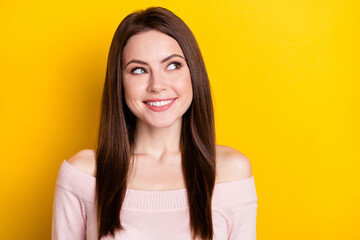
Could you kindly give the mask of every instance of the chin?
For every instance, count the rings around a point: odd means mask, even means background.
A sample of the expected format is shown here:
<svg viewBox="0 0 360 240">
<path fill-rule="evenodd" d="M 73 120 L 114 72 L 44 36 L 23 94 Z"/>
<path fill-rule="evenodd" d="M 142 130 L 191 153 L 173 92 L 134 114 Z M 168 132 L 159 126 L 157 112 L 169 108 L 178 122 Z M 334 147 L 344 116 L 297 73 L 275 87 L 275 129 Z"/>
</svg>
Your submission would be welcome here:
<svg viewBox="0 0 360 240">
<path fill-rule="evenodd" d="M 168 128 L 172 126 L 173 124 L 174 126 L 174 122 L 157 122 L 155 123 L 148 124 L 152 127 L 155 128 Z"/>
<path fill-rule="evenodd" d="M 172 126 L 178 125 L 180 122 L 180 127 L 181 125 L 181 116 L 180 118 L 173 119 L 175 118 L 168 119 L 164 118 L 160 119 L 149 119 L 146 124 L 151 127 L 154 128 L 168 128 Z"/>
</svg>

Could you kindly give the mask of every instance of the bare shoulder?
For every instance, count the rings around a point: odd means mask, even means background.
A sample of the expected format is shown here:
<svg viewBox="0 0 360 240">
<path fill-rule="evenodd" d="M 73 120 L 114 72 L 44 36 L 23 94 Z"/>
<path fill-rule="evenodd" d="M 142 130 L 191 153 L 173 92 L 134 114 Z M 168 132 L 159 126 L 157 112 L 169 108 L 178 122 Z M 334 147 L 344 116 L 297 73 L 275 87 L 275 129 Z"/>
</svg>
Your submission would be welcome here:
<svg viewBox="0 0 360 240">
<path fill-rule="evenodd" d="M 247 156 L 235 149 L 228 146 L 220 145 L 216 145 L 216 163 L 217 173 L 216 182 L 223 182 L 239 180 L 249 178 L 252 176 L 252 170 L 251 163 Z"/>
<path fill-rule="evenodd" d="M 68 163 L 82 171 L 92 176 L 96 176 L 96 153 L 94 150 L 90 149 L 85 149 L 79 151 L 75 154 L 66 160 Z"/>
</svg>

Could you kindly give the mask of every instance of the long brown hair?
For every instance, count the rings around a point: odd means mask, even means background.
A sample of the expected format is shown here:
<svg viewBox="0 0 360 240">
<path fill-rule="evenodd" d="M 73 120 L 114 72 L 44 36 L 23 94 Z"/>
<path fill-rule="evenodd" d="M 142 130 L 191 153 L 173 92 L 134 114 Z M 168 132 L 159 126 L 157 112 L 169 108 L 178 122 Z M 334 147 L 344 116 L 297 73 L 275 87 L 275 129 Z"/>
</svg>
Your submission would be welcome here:
<svg viewBox="0 0 360 240">
<path fill-rule="evenodd" d="M 98 220 L 98 239 L 109 234 L 114 236 L 114 231 L 124 229 L 120 221 L 119 215 L 125 196 L 127 188 L 127 178 L 135 145 L 134 136 L 136 118 L 131 112 L 125 103 L 122 82 L 122 51 L 128 39 L 136 34 L 149 29 L 155 29 L 172 37 L 177 41 L 183 52 L 190 71 L 193 91 L 193 100 L 188 110 L 183 114 L 180 144 L 182 160 L 182 167 L 188 199 L 190 216 L 190 227 L 193 238 L 200 237 L 204 239 L 213 240 L 213 230 L 211 208 L 212 196 L 215 183 L 216 168 L 215 163 L 215 135 L 213 105 L 208 77 L 201 53 L 195 38 L 188 26 L 172 12 L 164 8 L 158 7 L 153 7 L 135 12 L 125 17 L 116 30 L 110 48 L 107 65 L 106 77 L 103 91 L 97 150 L 96 155 L 97 162 L 96 185 L 96 193 Z"/>
</svg>

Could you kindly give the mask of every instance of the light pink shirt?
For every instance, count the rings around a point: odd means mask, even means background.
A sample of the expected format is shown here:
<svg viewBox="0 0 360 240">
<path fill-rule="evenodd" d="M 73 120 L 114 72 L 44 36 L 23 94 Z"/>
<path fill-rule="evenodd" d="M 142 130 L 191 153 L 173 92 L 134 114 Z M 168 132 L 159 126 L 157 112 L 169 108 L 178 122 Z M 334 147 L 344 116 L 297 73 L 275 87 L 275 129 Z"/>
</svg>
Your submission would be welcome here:
<svg viewBox="0 0 360 240">
<path fill-rule="evenodd" d="M 126 230 L 115 231 L 115 239 L 109 236 L 101 238 L 105 240 L 111 239 L 132 240 L 191 240 L 186 189 L 158 191 L 148 191 L 128 189 L 126 195 L 120 215 L 121 222 Z M 64 160 L 59 170 L 56 185 L 53 208 L 52 225 L 52 240 L 78 240 L 82 239 L 97 240 L 97 220 L 95 200 L 95 193 L 96 179 L 68 163 Z M 214 240 L 256 240 L 257 195 L 255 187 L 254 176 L 247 179 L 215 184 L 212 202 L 212 209 L 214 233 Z"/>
</svg>

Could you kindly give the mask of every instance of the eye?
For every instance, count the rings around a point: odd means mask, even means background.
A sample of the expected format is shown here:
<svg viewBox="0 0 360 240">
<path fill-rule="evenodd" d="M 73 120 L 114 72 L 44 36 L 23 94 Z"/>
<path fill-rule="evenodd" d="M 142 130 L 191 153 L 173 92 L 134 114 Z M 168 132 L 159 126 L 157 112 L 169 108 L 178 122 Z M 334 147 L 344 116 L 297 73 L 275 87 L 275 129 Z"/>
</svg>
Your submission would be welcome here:
<svg viewBox="0 0 360 240">
<path fill-rule="evenodd" d="M 141 74 L 146 73 L 146 70 L 142 68 L 138 67 L 134 68 L 131 70 L 131 73 L 136 74 Z"/>
<path fill-rule="evenodd" d="M 173 62 L 169 64 L 168 67 L 169 70 L 179 69 L 181 66 L 182 65 L 178 62 Z"/>
</svg>

